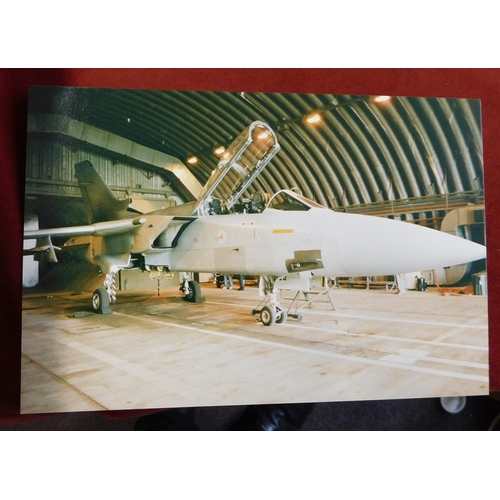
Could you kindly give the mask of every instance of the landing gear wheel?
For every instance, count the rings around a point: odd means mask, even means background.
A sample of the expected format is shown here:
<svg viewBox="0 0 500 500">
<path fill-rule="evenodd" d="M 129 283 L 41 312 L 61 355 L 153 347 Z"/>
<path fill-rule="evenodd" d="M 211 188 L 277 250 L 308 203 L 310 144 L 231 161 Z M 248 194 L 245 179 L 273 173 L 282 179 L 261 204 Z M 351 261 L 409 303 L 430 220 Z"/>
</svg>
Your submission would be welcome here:
<svg viewBox="0 0 500 500">
<path fill-rule="evenodd" d="M 102 314 L 104 311 L 109 309 L 110 305 L 110 300 L 108 292 L 105 288 L 102 287 L 95 290 L 92 297 L 92 309 L 97 313 Z"/>
<path fill-rule="evenodd" d="M 196 281 L 189 281 L 188 284 L 188 291 L 186 295 L 186 299 L 191 302 L 196 302 L 200 301 L 201 295 L 202 295 L 201 288 L 198 282 Z"/>
<path fill-rule="evenodd" d="M 288 315 L 287 310 L 283 309 L 282 309 L 278 315 L 276 321 L 276 323 L 281 324 L 285 322 L 286 322 Z"/>
<path fill-rule="evenodd" d="M 272 308 L 268 306 L 266 306 L 261 310 L 260 315 L 260 319 L 262 323 L 266 326 L 270 326 L 274 324 L 276 321 L 276 312 L 275 308 Z"/>
</svg>

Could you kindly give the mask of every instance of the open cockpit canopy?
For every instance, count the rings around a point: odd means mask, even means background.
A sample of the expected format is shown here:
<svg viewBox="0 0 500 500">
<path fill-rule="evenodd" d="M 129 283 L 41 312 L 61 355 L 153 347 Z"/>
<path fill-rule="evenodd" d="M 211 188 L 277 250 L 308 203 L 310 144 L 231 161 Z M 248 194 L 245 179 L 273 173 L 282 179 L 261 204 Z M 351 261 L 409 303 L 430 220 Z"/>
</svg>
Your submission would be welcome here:
<svg viewBox="0 0 500 500">
<path fill-rule="evenodd" d="M 220 200 L 225 204 L 225 209 L 230 210 L 239 198 L 267 165 L 275 154 L 281 149 L 275 133 L 270 126 L 263 122 L 255 121 L 248 126 L 232 143 L 224 153 L 199 197 L 192 215 L 206 215 L 210 213 L 210 204 L 213 198 Z"/>
</svg>

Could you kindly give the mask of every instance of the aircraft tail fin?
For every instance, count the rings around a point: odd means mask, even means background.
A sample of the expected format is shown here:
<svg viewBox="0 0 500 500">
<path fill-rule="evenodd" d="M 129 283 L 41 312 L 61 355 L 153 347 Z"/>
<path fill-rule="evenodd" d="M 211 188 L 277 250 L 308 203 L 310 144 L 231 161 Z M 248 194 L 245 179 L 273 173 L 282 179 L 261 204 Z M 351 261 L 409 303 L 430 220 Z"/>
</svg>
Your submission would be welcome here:
<svg viewBox="0 0 500 500">
<path fill-rule="evenodd" d="M 128 199 L 118 200 L 95 169 L 90 161 L 84 161 L 75 165 L 76 175 L 82 195 L 85 209 L 90 224 L 118 219 L 128 218 L 131 215 L 126 211 L 131 201 Z"/>
</svg>

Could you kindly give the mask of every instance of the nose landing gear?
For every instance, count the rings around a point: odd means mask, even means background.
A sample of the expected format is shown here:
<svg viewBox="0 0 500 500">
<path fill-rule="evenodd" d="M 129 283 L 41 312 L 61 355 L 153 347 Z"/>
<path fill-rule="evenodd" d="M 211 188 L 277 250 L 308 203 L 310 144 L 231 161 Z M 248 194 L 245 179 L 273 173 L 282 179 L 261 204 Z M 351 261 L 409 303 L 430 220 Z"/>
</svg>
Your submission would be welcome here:
<svg viewBox="0 0 500 500">
<path fill-rule="evenodd" d="M 264 298 L 265 305 L 260 309 L 256 309 L 252 310 L 252 315 L 260 314 L 260 321 L 266 326 L 271 326 L 276 323 L 280 324 L 286 322 L 288 316 L 287 311 L 281 304 L 278 298 L 278 293 L 274 286 L 275 282 L 278 277 L 272 276 L 261 276 L 259 285 L 260 289 L 265 295 L 265 300 Z"/>
<path fill-rule="evenodd" d="M 266 326 L 270 326 L 276 323 L 280 324 L 286 322 L 288 314 L 286 310 L 278 307 L 274 307 L 267 305 L 260 310 L 260 321 Z"/>
</svg>

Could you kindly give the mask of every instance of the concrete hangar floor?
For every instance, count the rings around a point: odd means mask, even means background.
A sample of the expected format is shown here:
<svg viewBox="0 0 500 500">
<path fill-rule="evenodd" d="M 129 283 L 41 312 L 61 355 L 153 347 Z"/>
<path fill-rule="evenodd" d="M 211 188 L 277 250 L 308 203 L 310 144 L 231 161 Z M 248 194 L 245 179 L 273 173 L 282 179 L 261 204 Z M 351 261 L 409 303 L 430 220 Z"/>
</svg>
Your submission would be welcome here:
<svg viewBox="0 0 500 500">
<path fill-rule="evenodd" d="M 23 301 L 21 413 L 30 413 L 237 405 L 308 401 L 350 401 L 488 394 L 487 296 L 444 296 L 429 287 L 425 292 L 409 291 L 403 294 L 382 290 L 337 289 L 332 291 L 336 307 L 322 299 L 300 310 L 302 322 L 290 317 L 286 323 L 264 326 L 252 312 L 260 302 L 257 287 L 247 286 L 244 291 L 219 289 L 210 283 L 201 285 L 205 302 L 189 303 L 181 297 L 177 286 L 162 287 L 160 291 L 120 291 L 112 314 L 99 315 L 91 313 L 90 294 L 26 294 Z"/>
</svg>

